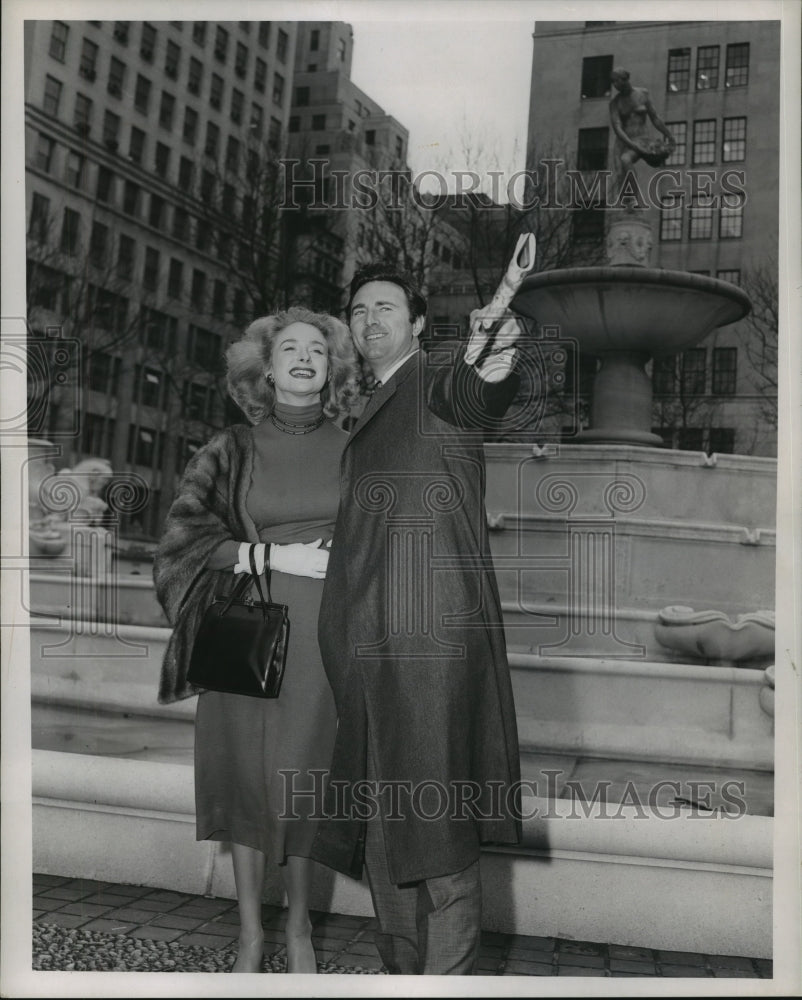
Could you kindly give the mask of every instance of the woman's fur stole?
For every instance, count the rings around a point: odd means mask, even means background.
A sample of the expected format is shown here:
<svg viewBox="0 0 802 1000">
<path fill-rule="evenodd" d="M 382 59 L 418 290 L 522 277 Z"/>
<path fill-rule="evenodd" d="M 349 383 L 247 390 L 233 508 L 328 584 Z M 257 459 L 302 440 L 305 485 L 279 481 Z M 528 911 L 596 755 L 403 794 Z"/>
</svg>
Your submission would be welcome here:
<svg viewBox="0 0 802 1000">
<path fill-rule="evenodd" d="M 195 695 L 200 691 L 186 680 L 194 638 L 204 612 L 217 593 L 228 592 L 233 582 L 231 570 L 207 570 L 206 565 L 211 555 L 221 542 L 228 540 L 259 542 L 258 531 L 246 509 L 247 494 L 250 487 L 254 456 L 253 436 L 250 426 L 234 425 L 214 436 L 189 462 L 168 515 L 163 535 L 155 553 L 153 573 L 157 597 L 173 629 L 163 660 L 158 697 L 159 703 L 168 703 Z"/>
</svg>

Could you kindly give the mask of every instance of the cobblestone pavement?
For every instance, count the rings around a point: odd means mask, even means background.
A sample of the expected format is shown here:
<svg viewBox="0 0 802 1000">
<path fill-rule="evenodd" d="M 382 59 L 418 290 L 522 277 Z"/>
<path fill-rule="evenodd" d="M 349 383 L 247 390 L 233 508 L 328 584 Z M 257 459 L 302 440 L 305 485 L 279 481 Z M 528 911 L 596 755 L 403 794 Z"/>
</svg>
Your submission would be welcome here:
<svg viewBox="0 0 802 1000">
<path fill-rule="evenodd" d="M 195 896 L 164 890 L 51 875 L 33 874 L 33 919 L 39 924 L 127 935 L 132 938 L 219 950 L 233 948 L 239 927 L 236 904 L 233 900 Z M 483 932 L 477 975 L 624 977 L 772 978 L 772 961 L 750 957 L 708 955 L 556 938 Z M 323 971 L 381 972 L 382 965 L 373 940 L 375 922 L 372 918 L 317 912 L 313 914 L 315 950 Z M 283 928 L 287 912 L 278 907 L 265 905 L 263 913 L 268 967 L 277 967 L 284 955 Z"/>
</svg>

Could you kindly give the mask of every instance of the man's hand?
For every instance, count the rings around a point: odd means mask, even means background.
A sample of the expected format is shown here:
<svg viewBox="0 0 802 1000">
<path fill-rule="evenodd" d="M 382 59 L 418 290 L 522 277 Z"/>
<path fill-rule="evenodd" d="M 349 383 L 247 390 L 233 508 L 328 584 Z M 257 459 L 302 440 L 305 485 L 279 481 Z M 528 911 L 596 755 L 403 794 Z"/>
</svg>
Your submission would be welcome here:
<svg viewBox="0 0 802 1000">
<path fill-rule="evenodd" d="M 521 332 L 518 320 L 508 312 L 500 315 L 496 311 L 491 312 L 492 305 L 471 312 L 471 329 L 464 362 L 476 368 L 477 374 L 487 382 L 499 382 L 507 378 L 513 366 L 517 352 L 515 344 Z M 500 325 L 497 332 L 493 332 L 496 325 Z"/>
</svg>

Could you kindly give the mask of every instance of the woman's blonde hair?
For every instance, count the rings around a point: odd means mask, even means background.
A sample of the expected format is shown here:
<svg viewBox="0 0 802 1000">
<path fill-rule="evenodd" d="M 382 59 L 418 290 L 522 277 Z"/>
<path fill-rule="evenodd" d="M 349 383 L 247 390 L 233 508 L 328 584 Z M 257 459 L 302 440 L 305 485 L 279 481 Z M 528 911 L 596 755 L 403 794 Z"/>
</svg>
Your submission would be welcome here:
<svg viewBox="0 0 802 1000">
<path fill-rule="evenodd" d="M 275 391 L 264 375 L 271 364 L 273 345 L 277 336 L 292 323 L 301 322 L 313 326 L 323 334 L 328 348 L 328 380 L 321 392 L 324 413 L 330 417 L 344 415 L 351 409 L 359 394 L 358 382 L 360 375 L 357 356 L 347 325 L 328 314 L 316 313 L 304 307 L 297 306 L 274 314 L 256 319 L 249 325 L 241 339 L 230 346 L 226 352 L 227 382 L 229 394 L 252 424 L 259 424 L 272 412 L 275 401 Z"/>
</svg>

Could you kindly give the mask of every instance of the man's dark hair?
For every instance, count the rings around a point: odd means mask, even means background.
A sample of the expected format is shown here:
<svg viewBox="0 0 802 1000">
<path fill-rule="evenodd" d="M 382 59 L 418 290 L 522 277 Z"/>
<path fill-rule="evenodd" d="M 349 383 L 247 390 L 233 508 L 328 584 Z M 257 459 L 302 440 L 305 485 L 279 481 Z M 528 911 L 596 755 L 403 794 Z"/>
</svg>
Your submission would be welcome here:
<svg viewBox="0 0 802 1000">
<path fill-rule="evenodd" d="M 355 274 L 350 285 L 348 303 L 346 309 L 346 315 L 350 320 L 351 306 L 354 298 L 359 289 L 367 283 L 375 281 L 384 281 L 398 285 L 404 292 L 407 300 L 411 321 L 426 317 L 427 309 L 427 302 L 408 274 L 385 262 L 378 262 L 363 266 Z"/>
</svg>

